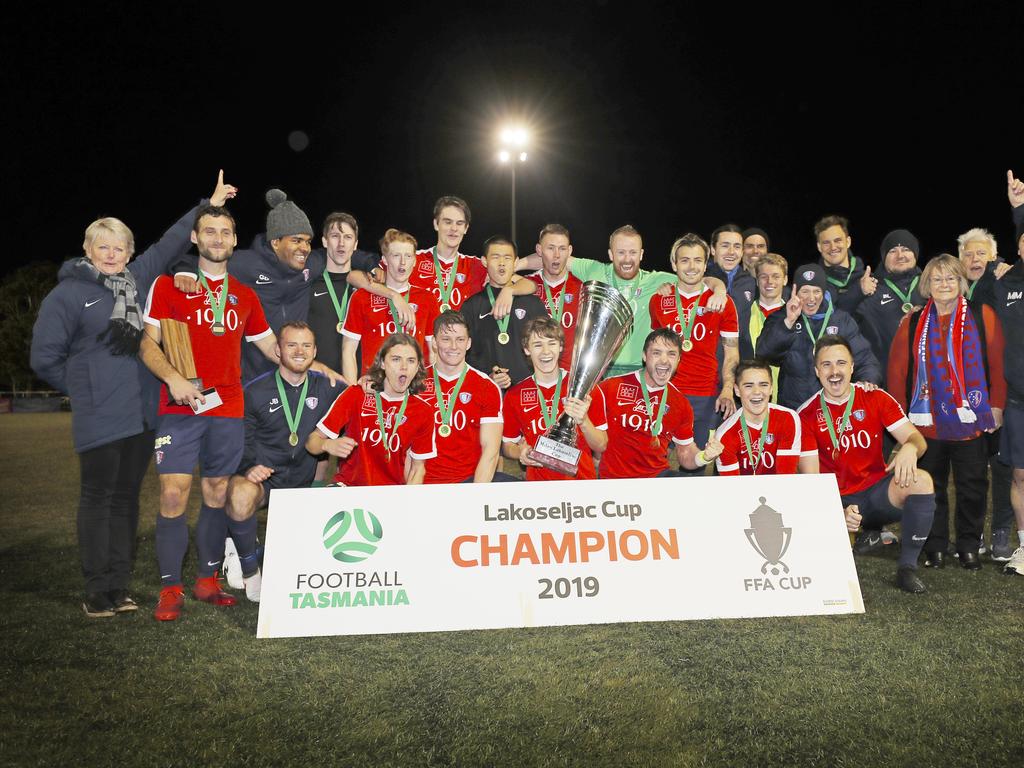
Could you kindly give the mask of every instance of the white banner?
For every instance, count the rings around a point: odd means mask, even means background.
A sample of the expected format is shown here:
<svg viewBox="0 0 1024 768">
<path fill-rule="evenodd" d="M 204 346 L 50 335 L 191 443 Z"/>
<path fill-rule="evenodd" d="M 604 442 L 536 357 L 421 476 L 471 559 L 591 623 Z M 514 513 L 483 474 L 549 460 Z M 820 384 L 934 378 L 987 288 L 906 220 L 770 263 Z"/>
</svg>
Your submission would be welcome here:
<svg viewBox="0 0 1024 768">
<path fill-rule="evenodd" d="M 864 608 L 834 475 L 690 478 L 274 490 L 270 500 L 258 637 L 392 633 L 599 623 L 826 614 L 862 613 Z"/>
</svg>

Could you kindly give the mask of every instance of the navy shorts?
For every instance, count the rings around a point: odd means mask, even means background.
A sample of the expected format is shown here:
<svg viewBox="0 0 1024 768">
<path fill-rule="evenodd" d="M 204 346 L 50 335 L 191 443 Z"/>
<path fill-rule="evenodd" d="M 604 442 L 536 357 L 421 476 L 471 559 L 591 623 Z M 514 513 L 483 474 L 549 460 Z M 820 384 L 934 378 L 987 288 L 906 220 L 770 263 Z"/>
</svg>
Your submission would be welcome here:
<svg viewBox="0 0 1024 768">
<path fill-rule="evenodd" d="M 230 476 L 237 471 L 243 453 L 245 436 L 243 419 L 179 414 L 166 414 L 159 417 L 155 441 L 155 461 L 158 474 L 191 474 L 198 463 L 201 476 L 207 478 Z"/>
<path fill-rule="evenodd" d="M 862 526 L 866 529 L 879 528 L 883 525 L 901 520 L 903 511 L 890 503 L 888 495 L 888 491 L 893 476 L 888 474 L 873 485 L 866 489 L 853 494 L 842 496 L 842 502 L 844 509 L 851 504 L 857 504 L 862 518 Z"/>
<path fill-rule="evenodd" d="M 1003 426 L 1000 431 L 1001 435 L 999 451 L 999 459 L 1005 464 L 1018 469 L 1024 469 L 1024 404 L 1008 399 L 1003 416 Z"/>
</svg>

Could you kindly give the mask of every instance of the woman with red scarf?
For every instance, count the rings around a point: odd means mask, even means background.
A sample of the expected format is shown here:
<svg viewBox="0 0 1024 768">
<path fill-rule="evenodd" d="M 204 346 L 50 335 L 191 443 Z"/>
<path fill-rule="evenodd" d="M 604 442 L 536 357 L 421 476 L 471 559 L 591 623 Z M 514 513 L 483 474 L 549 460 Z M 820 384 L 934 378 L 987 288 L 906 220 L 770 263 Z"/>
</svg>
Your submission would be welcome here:
<svg viewBox="0 0 1024 768">
<path fill-rule="evenodd" d="M 934 478 L 936 507 L 933 525 L 924 549 L 927 567 L 944 566 L 948 543 L 948 475 L 952 466 L 956 492 L 956 551 L 962 566 L 974 571 L 981 567 L 978 553 L 986 507 L 988 450 L 984 434 L 1001 426 L 1007 388 L 1003 372 L 1004 340 L 1001 325 L 991 307 L 971 308 L 966 300 L 968 281 L 964 267 L 956 257 L 945 253 L 929 261 L 921 275 L 919 289 L 926 305 L 909 313 L 902 321 L 893 340 L 888 363 L 888 388 L 926 439 L 928 450 L 917 463 Z"/>
</svg>

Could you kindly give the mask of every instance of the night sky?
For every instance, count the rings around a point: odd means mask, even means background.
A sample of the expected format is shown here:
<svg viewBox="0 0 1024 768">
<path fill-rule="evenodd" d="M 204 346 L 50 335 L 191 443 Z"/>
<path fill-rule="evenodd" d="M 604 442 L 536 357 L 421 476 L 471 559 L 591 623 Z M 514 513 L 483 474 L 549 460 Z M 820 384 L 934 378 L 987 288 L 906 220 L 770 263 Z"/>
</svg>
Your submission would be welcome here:
<svg viewBox="0 0 1024 768">
<path fill-rule="evenodd" d="M 331 209 L 349 210 L 361 220 L 361 247 L 372 250 L 386 226 L 408 229 L 426 246 L 432 244 L 431 206 L 441 193 L 467 198 L 474 216 L 463 252 L 476 253 L 486 236 L 509 230 L 509 175 L 495 160 L 497 127 L 504 118 L 523 116 L 535 139 L 518 173 L 519 243 L 531 251 L 539 228 L 550 219 L 571 227 L 576 255 L 605 259 L 609 231 L 630 222 L 645 235 L 645 267 L 664 268 L 672 238 L 690 229 L 704 236 L 724 221 L 764 227 L 792 266 L 817 258 L 811 227 L 823 213 L 845 213 L 852 221 L 853 250 L 874 264 L 883 233 L 904 226 L 919 235 L 924 257 L 955 249 L 955 235 L 973 226 L 988 226 L 1000 239 L 1001 255 L 1013 255 L 1004 172 L 1024 170 L 1024 3 L 821 4 L 812 16 L 768 5 L 751 14 L 730 3 L 652 5 L 609 0 L 589 3 L 434 4 L 418 9 L 389 3 L 341 4 L 327 15 L 287 3 L 272 17 L 232 4 L 140 4 L 126 16 L 120 3 L 87 3 L 51 19 L 46 10 L 5 12 L 5 218 L 22 240 L 3 263 L 5 271 L 36 258 L 58 260 L 80 253 L 82 231 L 98 215 L 117 215 L 134 229 L 140 251 L 211 187 L 220 166 L 242 193 L 232 204 L 243 245 L 264 227 L 264 190 L 279 185 L 309 214 L 315 229 Z M 303 152 L 288 146 L 294 130 L 309 137 Z"/>
</svg>

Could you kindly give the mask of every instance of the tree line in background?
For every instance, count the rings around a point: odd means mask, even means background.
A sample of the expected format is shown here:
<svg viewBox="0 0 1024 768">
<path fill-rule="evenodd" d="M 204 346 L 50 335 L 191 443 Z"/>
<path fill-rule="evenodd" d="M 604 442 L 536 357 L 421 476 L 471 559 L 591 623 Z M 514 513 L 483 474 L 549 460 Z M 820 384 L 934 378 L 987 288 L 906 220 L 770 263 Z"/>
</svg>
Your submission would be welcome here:
<svg viewBox="0 0 1024 768">
<path fill-rule="evenodd" d="M 56 285 L 59 265 L 51 262 L 38 261 L 22 266 L 5 276 L 0 284 L 0 389 L 16 391 L 49 388 L 37 379 L 29 365 L 32 330 L 42 301 Z"/>
</svg>

